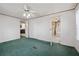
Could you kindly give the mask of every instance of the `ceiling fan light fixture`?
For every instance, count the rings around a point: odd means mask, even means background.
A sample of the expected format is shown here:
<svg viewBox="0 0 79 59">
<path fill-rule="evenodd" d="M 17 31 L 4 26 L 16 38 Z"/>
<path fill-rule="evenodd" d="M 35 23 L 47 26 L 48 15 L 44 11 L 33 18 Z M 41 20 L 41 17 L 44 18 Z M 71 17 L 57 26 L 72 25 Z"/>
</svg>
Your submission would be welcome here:
<svg viewBox="0 0 79 59">
<path fill-rule="evenodd" d="M 27 14 L 27 18 L 31 17 L 31 14 Z"/>
<path fill-rule="evenodd" d="M 36 14 L 35 16 L 36 12 L 34 11 L 32 11 L 28 5 L 24 5 L 24 11 L 23 15 L 25 18 L 29 18 L 36 17 Z"/>
<path fill-rule="evenodd" d="M 31 17 L 31 13 L 27 12 L 26 12 L 22 15 L 25 17 L 30 18 Z"/>
<path fill-rule="evenodd" d="M 27 16 L 25 12 L 23 15 L 24 17 Z"/>
</svg>

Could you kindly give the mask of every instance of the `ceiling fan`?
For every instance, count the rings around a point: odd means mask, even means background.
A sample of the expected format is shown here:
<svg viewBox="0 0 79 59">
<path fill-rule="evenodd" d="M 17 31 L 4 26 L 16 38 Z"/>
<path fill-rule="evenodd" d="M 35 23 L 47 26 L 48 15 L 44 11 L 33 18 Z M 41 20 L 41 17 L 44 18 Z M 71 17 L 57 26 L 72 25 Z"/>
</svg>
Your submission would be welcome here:
<svg viewBox="0 0 79 59">
<path fill-rule="evenodd" d="M 23 16 L 27 18 L 35 17 L 39 14 L 35 11 L 33 11 L 31 7 L 27 5 L 24 5 L 24 12 Z"/>
</svg>

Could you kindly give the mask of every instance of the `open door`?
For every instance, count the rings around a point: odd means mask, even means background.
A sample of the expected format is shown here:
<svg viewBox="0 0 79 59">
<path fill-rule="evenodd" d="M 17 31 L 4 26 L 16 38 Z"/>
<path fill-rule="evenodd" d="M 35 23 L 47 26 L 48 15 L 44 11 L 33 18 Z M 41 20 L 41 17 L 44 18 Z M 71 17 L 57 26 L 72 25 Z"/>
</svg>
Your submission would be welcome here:
<svg viewBox="0 0 79 59">
<path fill-rule="evenodd" d="M 24 21 L 20 21 L 20 37 L 28 37 L 28 22 Z"/>
<path fill-rule="evenodd" d="M 26 24 L 24 22 L 20 22 L 20 37 L 21 37 L 25 36 L 26 32 L 25 33 Z"/>
</svg>

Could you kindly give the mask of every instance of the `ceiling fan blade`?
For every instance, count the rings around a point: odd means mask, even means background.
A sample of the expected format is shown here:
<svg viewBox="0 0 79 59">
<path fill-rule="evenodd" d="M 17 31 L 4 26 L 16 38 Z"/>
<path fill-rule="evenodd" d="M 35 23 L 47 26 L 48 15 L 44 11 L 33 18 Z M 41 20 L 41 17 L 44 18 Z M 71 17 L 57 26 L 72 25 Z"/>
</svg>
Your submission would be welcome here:
<svg viewBox="0 0 79 59">
<path fill-rule="evenodd" d="M 28 12 L 35 13 L 36 13 L 36 11 L 31 10 Z"/>
</svg>

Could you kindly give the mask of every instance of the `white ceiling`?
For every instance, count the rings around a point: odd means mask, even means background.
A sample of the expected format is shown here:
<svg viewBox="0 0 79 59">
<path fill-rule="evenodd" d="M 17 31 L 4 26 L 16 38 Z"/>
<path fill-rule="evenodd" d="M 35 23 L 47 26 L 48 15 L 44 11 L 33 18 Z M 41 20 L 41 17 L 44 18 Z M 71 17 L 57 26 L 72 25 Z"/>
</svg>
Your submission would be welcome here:
<svg viewBox="0 0 79 59">
<path fill-rule="evenodd" d="M 39 15 L 35 17 L 38 17 L 40 15 L 44 15 L 48 14 L 62 11 L 71 9 L 75 7 L 77 5 L 74 3 L 28 3 L 28 5 L 33 9 L 31 10 L 37 11 L 35 12 Z M 0 3 L 0 13 L 3 14 L 4 14 L 16 17 L 24 19 L 26 18 L 23 16 L 24 11 L 24 7 L 25 3 Z M 27 4 L 26 3 L 26 5 L 27 5 Z"/>
</svg>

